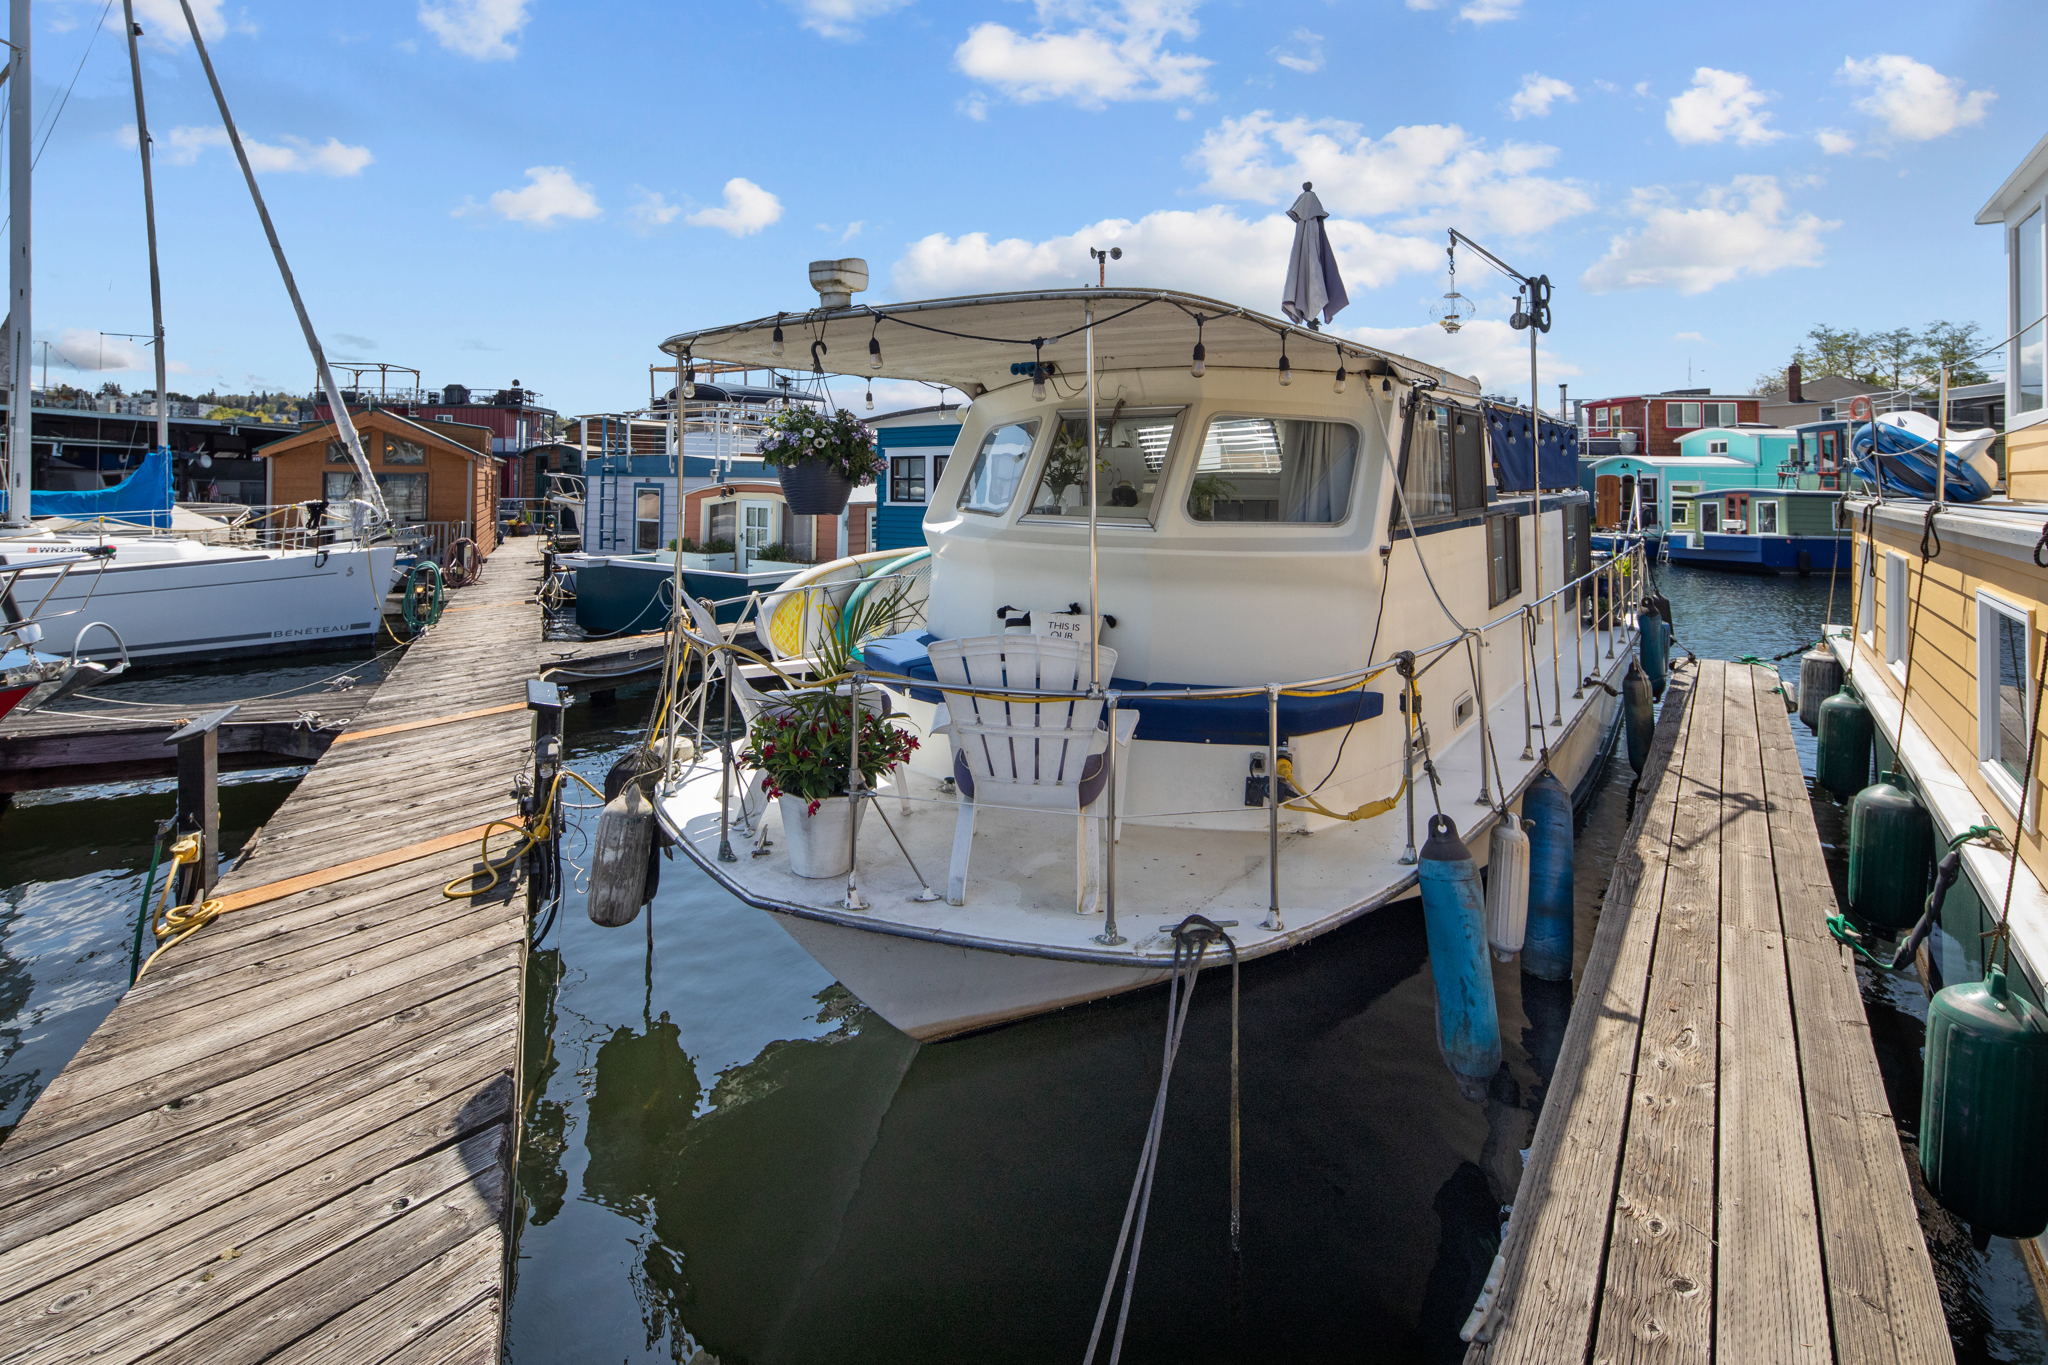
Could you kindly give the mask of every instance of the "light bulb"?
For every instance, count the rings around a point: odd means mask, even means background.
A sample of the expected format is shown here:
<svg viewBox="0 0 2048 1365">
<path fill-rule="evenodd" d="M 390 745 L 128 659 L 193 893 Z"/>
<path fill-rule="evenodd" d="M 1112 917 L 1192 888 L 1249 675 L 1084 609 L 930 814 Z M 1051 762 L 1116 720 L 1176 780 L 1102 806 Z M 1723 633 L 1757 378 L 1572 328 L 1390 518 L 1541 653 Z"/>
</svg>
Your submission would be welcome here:
<svg viewBox="0 0 2048 1365">
<path fill-rule="evenodd" d="M 1340 358 L 1340 363 L 1335 375 L 1334 384 L 1334 392 L 1338 394 L 1345 393 L 1348 377 Z"/>
<path fill-rule="evenodd" d="M 865 399 L 865 406 L 866 410 L 870 411 L 874 410 L 875 405 L 871 387 L 866 390 Z"/>
<path fill-rule="evenodd" d="M 775 357 L 780 357 L 784 355 L 785 347 L 785 341 L 782 327 L 778 323 L 773 330 L 771 340 L 771 354 Z"/>
<path fill-rule="evenodd" d="M 1204 376 L 1206 369 L 1206 349 L 1204 344 L 1199 341 L 1193 346 L 1190 368 L 1191 376 L 1198 379 Z"/>
<path fill-rule="evenodd" d="M 1279 358 L 1278 367 L 1278 378 L 1280 385 L 1284 387 L 1290 385 L 1292 381 L 1291 363 L 1287 355 L 1283 352 Z"/>
<path fill-rule="evenodd" d="M 1047 395 L 1046 382 L 1042 371 L 1034 371 L 1032 386 L 1032 395 L 1035 401 L 1044 402 Z"/>
<path fill-rule="evenodd" d="M 693 399 L 696 395 L 696 389 L 694 369 L 686 371 L 681 390 L 681 396 L 685 399 Z"/>
<path fill-rule="evenodd" d="M 870 369 L 879 371 L 882 367 L 883 362 L 881 349 L 877 338 L 871 336 L 868 347 Z"/>
</svg>

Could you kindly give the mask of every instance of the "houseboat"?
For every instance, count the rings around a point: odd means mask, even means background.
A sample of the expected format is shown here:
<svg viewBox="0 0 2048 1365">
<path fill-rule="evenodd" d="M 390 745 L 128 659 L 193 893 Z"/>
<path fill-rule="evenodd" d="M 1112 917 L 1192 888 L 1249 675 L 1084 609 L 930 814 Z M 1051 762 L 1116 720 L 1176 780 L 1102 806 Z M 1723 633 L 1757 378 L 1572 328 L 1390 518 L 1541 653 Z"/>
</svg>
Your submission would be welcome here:
<svg viewBox="0 0 2048 1365">
<path fill-rule="evenodd" d="M 1857 587 L 1853 620 L 1829 629 L 1827 642 L 1876 727 L 1878 768 L 1892 770 L 1932 818 L 1934 836 L 1944 843 L 1993 826 L 1997 833 L 1962 843 L 1962 877 L 1948 893 L 1921 963 L 1932 987 L 1975 980 L 2004 943 L 2008 985 L 2039 1004 L 2048 957 L 2048 854 L 2041 830 L 2040 802 L 2048 768 L 2048 740 L 2041 735 L 2041 691 L 2048 646 L 2048 405 L 2044 405 L 2044 313 L 2048 313 L 2048 138 L 2044 138 L 1980 212 L 1976 222 L 2001 229 L 2008 262 L 2003 487 L 1973 503 L 1852 494 L 1846 510 L 1854 530 Z"/>
<path fill-rule="evenodd" d="M 1672 562 L 1761 573 L 1825 573 L 1846 564 L 1846 539 L 1835 526 L 1840 465 L 1821 466 L 1807 460 L 1800 432 L 1746 424 L 1687 432 L 1674 440 L 1675 455 L 1612 455 L 1592 461 L 1598 529 L 1616 538 L 1634 532 L 1659 540 L 1663 557 Z"/>
<path fill-rule="evenodd" d="M 852 639 L 854 661 L 829 691 L 802 683 L 796 657 L 776 660 L 808 705 L 886 710 L 921 742 L 878 794 L 812 812 L 801 797 L 770 801 L 742 754 L 757 755 L 792 701 L 763 670 L 720 664 L 752 741 L 733 741 L 702 694 L 673 698 L 675 748 L 656 800 L 663 828 L 720 886 L 766 912 L 855 994 L 906 1034 L 935 1040 L 1164 981 L 1176 964 L 1175 922 L 1197 913 L 1225 927 L 1248 963 L 1306 943 L 1360 915 L 1414 895 L 1423 826 L 1454 829 L 1480 863 L 1533 784 L 1583 790 L 1611 740 L 1632 643 L 1639 560 L 1592 565 L 1589 504 L 1559 425 L 1531 414 L 1485 410 L 1474 381 L 1395 354 L 1177 291 L 1112 287 L 985 295 L 870 307 L 822 297 L 819 308 L 676 334 L 663 345 L 676 358 L 763 366 L 818 339 L 873 356 L 877 373 L 961 388 L 973 398 L 944 468 L 928 471 L 920 576 L 884 635 Z M 847 561 L 818 620 L 829 634 L 857 616 L 852 597 L 888 574 Z M 720 658 L 702 613 L 680 624 Z M 811 645 L 767 631 L 777 655 Z"/>
</svg>

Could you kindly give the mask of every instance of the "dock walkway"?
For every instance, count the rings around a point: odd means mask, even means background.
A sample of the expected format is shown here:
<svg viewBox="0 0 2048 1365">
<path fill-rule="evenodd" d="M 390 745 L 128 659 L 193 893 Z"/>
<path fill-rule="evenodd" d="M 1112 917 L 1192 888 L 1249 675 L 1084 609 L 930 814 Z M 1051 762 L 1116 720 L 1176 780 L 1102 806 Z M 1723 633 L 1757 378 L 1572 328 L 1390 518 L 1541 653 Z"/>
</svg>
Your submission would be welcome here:
<svg viewBox="0 0 2048 1365">
<path fill-rule="evenodd" d="M 1504 1242 L 1501 1286 L 1467 1363 L 1637 1361 L 1930 1363 L 1953 1359 L 1943 1314 L 1849 955 L 1830 939 L 1824 923 L 1835 902 L 1775 672 L 1705 661 L 1677 675 L 1666 697 L 1636 816 L 1611 883 Z"/>
<path fill-rule="evenodd" d="M 531 729 L 523 683 L 544 663 L 534 541 L 510 540 L 437 627 L 403 656 L 214 892 L 233 909 L 166 953 L 94 1033 L 0 1148 L 0 1362 L 173 1361 L 497 1362 L 500 1351 L 527 922 L 522 895 L 450 900 L 442 885 L 472 870 L 485 824 L 513 813 L 512 782 L 527 769 Z"/>
</svg>

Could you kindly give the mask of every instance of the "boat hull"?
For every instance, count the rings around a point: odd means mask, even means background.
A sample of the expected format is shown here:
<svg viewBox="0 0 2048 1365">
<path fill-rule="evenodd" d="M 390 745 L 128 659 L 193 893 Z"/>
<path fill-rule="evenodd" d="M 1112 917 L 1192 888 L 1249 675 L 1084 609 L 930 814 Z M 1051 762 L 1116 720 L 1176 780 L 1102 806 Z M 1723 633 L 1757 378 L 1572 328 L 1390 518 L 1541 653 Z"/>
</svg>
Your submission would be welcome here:
<svg viewBox="0 0 2048 1365">
<path fill-rule="evenodd" d="M 1851 541 L 1846 537 L 1726 535 L 1694 532 L 1675 535 L 1667 539 L 1666 556 L 1671 563 L 1757 573 L 1824 573 L 1850 566 Z"/>
<path fill-rule="evenodd" d="M 392 546 L 338 547 L 324 551 L 267 551 L 140 558 L 124 564 L 119 543 L 112 562 L 89 574 L 74 573 L 58 585 L 36 612 L 44 627 L 43 648 L 47 653 L 104 660 L 121 657 L 123 644 L 129 660 L 157 662 L 343 645 L 374 634 L 380 627 L 385 594 L 391 584 L 397 552 Z M 31 603 L 40 599 L 37 570 L 23 574 L 16 598 Z M 104 630 L 87 630 L 88 623 L 103 623 L 119 633 L 120 643 Z"/>
</svg>

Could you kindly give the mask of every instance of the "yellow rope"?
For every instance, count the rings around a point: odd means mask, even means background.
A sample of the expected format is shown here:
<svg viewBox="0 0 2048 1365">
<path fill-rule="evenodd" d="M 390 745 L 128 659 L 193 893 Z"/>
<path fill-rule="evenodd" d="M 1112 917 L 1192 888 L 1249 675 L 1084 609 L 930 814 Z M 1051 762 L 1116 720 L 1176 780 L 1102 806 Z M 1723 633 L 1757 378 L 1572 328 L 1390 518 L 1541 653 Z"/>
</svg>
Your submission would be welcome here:
<svg viewBox="0 0 2048 1365">
<path fill-rule="evenodd" d="M 450 899 L 467 899 L 481 895 L 498 885 L 504 872 L 512 867 L 528 851 L 554 835 L 550 819 L 560 787 L 565 780 L 574 780 L 603 802 L 606 798 L 603 792 L 574 771 L 564 768 L 558 771 L 540 808 L 539 817 L 530 825 L 523 825 L 511 818 L 496 820 L 487 825 L 481 840 L 479 858 L 485 867 L 454 879 L 444 885 L 443 896 Z M 519 831 L 525 836 L 519 845 L 499 862 L 492 862 L 489 853 L 489 840 L 493 831 L 501 827 Z"/>
<path fill-rule="evenodd" d="M 213 898 L 194 904 L 167 906 L 178 866 L 196 862 L 200 855 L 200 839 L 196 832 L 177 839 L 169 848 L 172 865 L 166 875 L 156 911 L 152 917 L 152 931 L 159 945 L 142 964 L 136 975 L 137 982 L 165 950 L 196 932 L 223 912 L 221 900 Z"/>
<path fill-rule="evenodd" d="M 1291 811 L 1312 812 L 1329 818 L 1347 822 L 1368 820 L 1391 811 L 1399 804 L 1408 789 L 1409 780 L 1405 775 L 1400 785 L 1392 795 L 1366 803 L 1347 813 L 1334 810 L 1325 806 L 1311 794 L 1301 793 L 1295 801 L 1287 803 L 1283 808 Z M 1277 765 L 1280 780 L 1294 786 L 1294 774 L 1291 759 L 1281 758 Z"/>
</svg>

